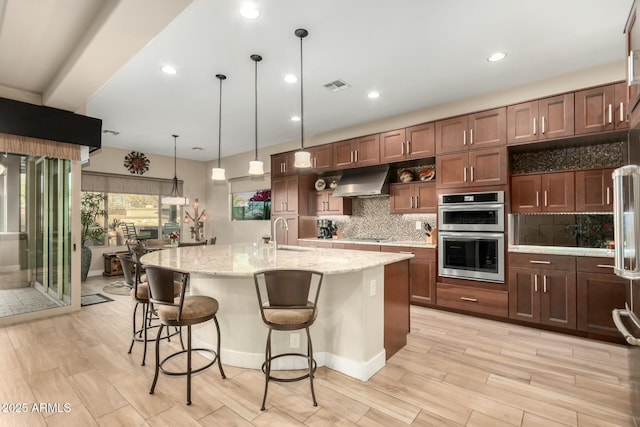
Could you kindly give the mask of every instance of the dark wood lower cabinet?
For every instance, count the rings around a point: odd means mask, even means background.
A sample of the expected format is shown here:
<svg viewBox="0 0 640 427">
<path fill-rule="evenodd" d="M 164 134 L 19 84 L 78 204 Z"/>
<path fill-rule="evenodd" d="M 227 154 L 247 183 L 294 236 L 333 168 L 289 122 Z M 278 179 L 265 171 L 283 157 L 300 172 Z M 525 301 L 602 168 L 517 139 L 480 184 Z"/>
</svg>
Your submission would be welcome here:
<svg viewBox="0 0 640 427">
<path fill-rule="evenodd" d="M 613 322 L 612 317 L 612 310 L 615 308 L 623 308 L 626 301 L 626 293 L 628 281 L 612 274 L 578 272 L 577 279 L 578 330 L 586 332 L 599 334 L 616 337 L 621 337 Z"/>
<path fill-rule="evenodd" d="M 502 291 L 480 288 L 469 286 L 462 286 L 443 283 L 437 283 L 437 305 L 450 308 L 480 313 L 488 315 L 507 318 L 508 314 L 508 292 Z"/>
<path fill-rule="evenodd" d="M 409 291 L 409 260 L 405 260 L 384 266 L 384 346 L 386 353 L 387 360 L 407 344 L 407 336 L 410 330 Z"/>
<path fill-rule="evenodd" d="M 406 253 L 414 254 L 414 258 L 410 259 L 410 302 L 417 305 L 430 306 L 435 305 L 436 301 L 436 249 L 407 247 L 381 246 L 381 251 L 385 252 Z"/>
</svg>

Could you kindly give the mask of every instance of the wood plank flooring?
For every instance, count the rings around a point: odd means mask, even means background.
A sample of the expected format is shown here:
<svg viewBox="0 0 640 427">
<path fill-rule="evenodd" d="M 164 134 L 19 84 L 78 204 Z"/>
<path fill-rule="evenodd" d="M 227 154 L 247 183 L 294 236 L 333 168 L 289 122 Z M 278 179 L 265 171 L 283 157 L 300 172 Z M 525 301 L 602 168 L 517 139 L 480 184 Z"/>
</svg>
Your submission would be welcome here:
<svg viewBox="0 0 640 427">
<path fill-rule="evenodd" d="M 186 378 L 161 375 L 154 396 L 148 393 L 154 370 L 153 345 L 149 348 L 146 367 L 140 366 L 142 346 L 137 343 L 132 354 L 128 354 L 133 303 L 129 296 L 108 295 L 115 301 L 86 307 L 77 313 L 0 328 L 0 401 L 7 412 L 0 413 L 0 426 L 347 426 L 610 426 L 634 426 L 631 410 L 626 347 L 418 307 L 411 308 L 411 330 L 407 346 L 390 359 L 386 367 L 365 383 L 324 368 L 318 369 L 315 382 L 319 407 L 314 407 L 311 402 L 308 381 L 288 384 L 271 383 L 266 412 L 259 411 L 263 389 L 263 375 L 258 371 L 224 366 L 228 378 L 223 381 L 215 367 L 193 377 L 193 405 L 185 405 Z M 83 284 L 83 293 L 102 292 L 102 286 L 108 282 L 101 278 L 92 278 Z M 41 412 L 32 412 L 33 403 L 60 404 Z M 165 354 L 178 346 L 174 340 L 161 346 Z M 10 404 L 27 406 L 27 412 L 17 412 Z M 64 404 L 71 406 L 67 413 Z"/>
</svg>

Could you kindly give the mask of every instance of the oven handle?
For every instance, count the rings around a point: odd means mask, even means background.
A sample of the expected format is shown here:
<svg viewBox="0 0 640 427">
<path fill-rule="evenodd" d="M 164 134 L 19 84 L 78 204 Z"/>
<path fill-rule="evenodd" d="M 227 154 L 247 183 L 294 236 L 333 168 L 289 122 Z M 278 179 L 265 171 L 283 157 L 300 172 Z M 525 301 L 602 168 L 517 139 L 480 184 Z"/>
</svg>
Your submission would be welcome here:
<svg viewBox="0 0 640 427">
<path fill-rule="evenodd" d="M 458 232 L 446 231 L 442 231 L 438 233 L 441 238 L 452 237 L 461 240 L 493 239 L 497 238 L 498 239 L 504 238 L 504 233 L 475 232 Z"/>
<path fill-rule="evenodd" d="M 461 204 L 463 205 L 455 204 L 457 205 L 443 204 L 439 205 L 439 209 L 445 211 L 476 211 L 499 210 L 504 210 L 504 204 L 499 203 L 493 204 L 479 204 L 476 203 L 472 204 Z"/>
<path fill-rule="evenodd" d="M 627 308 L 625 309 L 615 309 L 612 311 L 612 315 L 614 323 L 619 332 L 623 335 L 624 339 L 630 344 L 636 346 L 640 346 L 640 338 L 636 338 L 631 334 L 623 323 L 621 318 L 622 316 L 629 317 L 636 326 L 640 329 L 640 321 L 638 321 L 636 316 Z"/>
</svg>

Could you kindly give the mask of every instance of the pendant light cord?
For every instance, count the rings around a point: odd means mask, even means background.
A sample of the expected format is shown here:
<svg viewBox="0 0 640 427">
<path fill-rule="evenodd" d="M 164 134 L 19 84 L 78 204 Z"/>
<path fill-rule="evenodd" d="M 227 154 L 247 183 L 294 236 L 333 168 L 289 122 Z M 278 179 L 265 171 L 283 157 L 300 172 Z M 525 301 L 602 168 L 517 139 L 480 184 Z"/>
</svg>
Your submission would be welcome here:
<svg viewBox="0 0 640 427">
<path fill-rule="evenodd" d="M 258 101 L 257 80 L 257 72 L 258 60 L 254 58 L 255 64 L 254 83 L 255 105 L 255 160 L 258 161 L 258 135 L 257 131 L 258 125 L 258 110 L 257 105 Z"/>
<path fill-rule="evenodd" d="M 172 135 L 174 138 L 174 180 L 178 181 L 177 180 L 177 135 Z"/>
<path fill-rule="evenodd" d="M 219 110 L 219 130 L 218 135 L 219 139 L 218 160 L 218 168 L 220 168 L 221 164 L 221 119 L 222 97 L 222 83 L 223 79 L 224 78 L 216 76 L 219 78 L 220 82 L 220 89 Z"/>
<path fill-rule="evenodd" d="M 301 148 L 304 152 L 304 101 L 303 90 L 304 86 L 303 81 L 303 37 L 300 37 L 300 87 L 301 109 Z"/>
</svg>

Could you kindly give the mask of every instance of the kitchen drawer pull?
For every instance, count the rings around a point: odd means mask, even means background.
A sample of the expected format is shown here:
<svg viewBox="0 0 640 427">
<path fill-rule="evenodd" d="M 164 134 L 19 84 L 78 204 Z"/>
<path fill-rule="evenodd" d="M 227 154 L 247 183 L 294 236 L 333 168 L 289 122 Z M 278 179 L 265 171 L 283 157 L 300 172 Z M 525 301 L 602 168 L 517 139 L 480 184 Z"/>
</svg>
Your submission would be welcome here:
<svg viewBox="0 0 640 427">
<path fill-rule="evenodd" d="M 537 135 L 537 119 L 535 116 L 533 119 L 533 135 Z"/>
<path fill-rule="evenodd" d="M 609 205 L 610 203 L 610 187 L 607 187 L 606 190 L 606 205 Z"/>
<path fill-rule="evenodd" d="M 475 298 L 465 297 L 460 297 L 461 300 L 471 302 L 477 302 L 479 301 Z"/>
<path fill-rule="evenodd" d="M 621 123 L 624 122 L 624 103 L 622 102 L 620 102 L 620 121 Z"/>
<path fill-rule="evenodd" d="M 621 318 L 622 316 L 629 317 L 634 324 L 640 329 L 640 322 L 637 322 L 636 316 L 627 308 L 625 309 L 614 309 L 612 312 L 612 317 L 615 325 L 618 330 L 623 336 L 628 344 L 636 346 L 640 346 L 640 338 L 636 338 L 631 334 L 623 323 Z"/>
<path fill-rule="evenodd" d="M 608 107 L 608 123 L 611 124 L 613 120 L 612 113 L 612 104 L 609 104 Z"/>
<path fill-rule="evenodd" d="M 543 264 L 548 265 L 552 263 L 549 261 L 532 260 L 531 260 L 530 259 L 530 263 L 533 264 Z"/>
<path fill-rule="evenodd" d="M 466 130 L 463 130 L 463 146 L 466 146 L 467 144 Z"/>
<path fill-rule="evenodd" d="M 611 268 L 611 269 L 615 268 L 615 265 L 608 265 L 598 264 L 597 267 L 602 268 Z"/>
<path fill-rule="evenodd" d="M 534 292 L 538 292 L 538 275 L 536 274 L 534 274 Z"/>
<path fill-rule="evenodd" d="M 399 251 L 399 253 L 404 254 L 414 254 L 414 252 L 406 251 Z"/>
<path fill-rule="evenodd" d="M 539 201 L 539 191 L 536 191 L 536 207 L 539 207 L 540 206 Z"/>
<path fill-rule="evenodd" d="M 471 129 L 470 132 L 470 145 L 474 144 L 473 143 L 473 129 Z"/>
<path fill-rule="evenodd" d="M 543 292 L 546 293 L 547 293 L 547 276 L 545 275 L 543 275 Z"/>
</svg>

